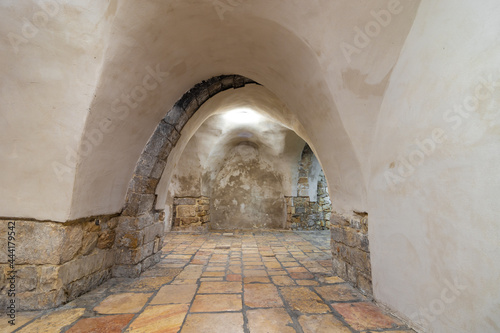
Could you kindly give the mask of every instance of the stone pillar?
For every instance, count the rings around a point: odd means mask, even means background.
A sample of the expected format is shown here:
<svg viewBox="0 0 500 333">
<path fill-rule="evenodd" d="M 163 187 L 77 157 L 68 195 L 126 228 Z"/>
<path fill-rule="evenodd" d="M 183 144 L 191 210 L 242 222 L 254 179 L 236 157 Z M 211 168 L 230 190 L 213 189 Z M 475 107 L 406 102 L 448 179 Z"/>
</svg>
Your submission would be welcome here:
<svg viewBox="0 0 500 333">
<path fill-rule="evenodd" d="M 333 213 L 331 223 L 331 241 L 333 260 L 333 269 L 334 273 L 352 284 L 366 294 L 373 295 L 372 287 L 370 255 L 368 236 L 368 215 L 365 213 L 355 213 L 351 215 L 343 215 Z"/>
<path fill-rule="evenodd" d="M 137 277 L 145 270 L 160 261 L 161 257 L 161 250 L 163 243 L 165 222 L 161 219 L 165 216 L 160 212 L 155 213 L 149 213 L 143 214 L 137 217 L 131 216 L 119 216 L 118 222 L 116 246 L 117 250 L 117 259 L 116 264 L 113 268 L 113 276 L 118 277 Z"/>
</svg>

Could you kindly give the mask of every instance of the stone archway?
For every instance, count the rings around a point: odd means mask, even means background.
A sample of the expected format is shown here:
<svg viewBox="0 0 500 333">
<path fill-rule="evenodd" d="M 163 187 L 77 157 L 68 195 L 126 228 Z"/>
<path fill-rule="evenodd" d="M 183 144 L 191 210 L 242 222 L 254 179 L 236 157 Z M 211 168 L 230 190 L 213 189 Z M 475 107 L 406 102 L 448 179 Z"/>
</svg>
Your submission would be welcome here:
<svg viewBox="0 0 500 333">
<path fill-rule="evenodd" d="M 258 84 L 257 82 L 239 75 L 223 75 L 201 82 L 185 93 L 160 122 L 145 147 L 138 161 L 131 181 L 128 188 L 124 208 L 119 219 L 116 235 L 116 244 L 118 251 L 117 259 L 113 271 L 113 276 L 126 277 L 137 277 L 143 271 L 159 261 L 163 240 L 165 215 L 163 211 L 155 209 L 156 197 L 155 191 L 164 170 L 170 153 L 178 141 L 182 130 L 188 121 L 195 113 L 208 99 L 225 90 L 241 88 L 248 84 Z"/>
</svg>

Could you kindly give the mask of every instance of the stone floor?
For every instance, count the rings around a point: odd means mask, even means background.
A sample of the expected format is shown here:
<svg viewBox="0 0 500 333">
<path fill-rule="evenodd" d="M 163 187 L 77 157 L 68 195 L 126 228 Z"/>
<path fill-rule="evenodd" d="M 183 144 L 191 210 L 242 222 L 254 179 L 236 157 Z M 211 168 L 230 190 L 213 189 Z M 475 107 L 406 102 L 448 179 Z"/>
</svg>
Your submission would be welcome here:
<svg viewBox="0 0 500 333">
<path fill-rule="evenodd" d="M 322 232 L 262 232 L 212 233 L 201 235 L 171 233 L 166 237 L 162 261 L 137 279 L 112 279 L 98 288 L 59 308 L 50 311 L 17 313 L 17 326 L 8 326 L 6 317 L 0 318 L 0 332 L 107 332 L 180 332 L 184 333 L 291 332 L 317 333 L 324 332 L 413 332 L 401 322 L 384 312 L 339 278 L 331 275 L 331 261 L 328 231 Z"/>
</svg>

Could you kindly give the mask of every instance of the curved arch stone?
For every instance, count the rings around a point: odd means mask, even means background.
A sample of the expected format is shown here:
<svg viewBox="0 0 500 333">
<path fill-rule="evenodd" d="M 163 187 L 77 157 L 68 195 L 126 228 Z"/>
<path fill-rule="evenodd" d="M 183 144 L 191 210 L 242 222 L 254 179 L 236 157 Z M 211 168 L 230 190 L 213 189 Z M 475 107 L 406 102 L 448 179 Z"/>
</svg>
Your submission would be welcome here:
<svg viewBox="0 0 500 333">
<path fill-rule="evenodd" d="M 195 113 L 208 99 L 225 90 L 241 88 L 248 84 L 259 84 L 256 82 L 241 75 L 221 75 L 197 84 L 183 95 L 166 114 L 156 128 L 146 145 L 138 161 L 128 188 L 124 207 L 118 222 L 116 246 L 119 250 L 116 264 L 113 270 L 115 276 L 126 277 L 136 277 L 143 271 L 160 260 L 164 229 L 164 215 L 163 211 L 155 209 L 156 196 L 155 191 L 166 165 L 170 153 L 178 141 L 184 126 Z"/>
</svg>

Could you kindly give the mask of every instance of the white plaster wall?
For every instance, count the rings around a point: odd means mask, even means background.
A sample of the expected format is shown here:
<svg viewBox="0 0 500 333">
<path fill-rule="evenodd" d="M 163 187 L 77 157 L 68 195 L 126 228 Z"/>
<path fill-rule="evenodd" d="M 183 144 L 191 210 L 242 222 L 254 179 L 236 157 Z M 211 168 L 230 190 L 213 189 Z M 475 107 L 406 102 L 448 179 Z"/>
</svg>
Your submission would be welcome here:
<svg viewBox="0 0 500 333">
<path fill-rule="evenodd" d="M 0 113 L 0 216 L 11 217 L 24 217 L 65 221 L 69 218 L 78 158 L 77 153 L 90 105 L 96 91 L 109 36 L 109 28 L 114 16 L 115 2 L 83 1 L 23 1 L 5 0 L 0 2 Z"/>
<path fill-rule="evenodd" d="M 375 298 L 420 324 L 423 332 L 500 332 L 500 225 L 498 221 L 500 214 L 499 196 L 500 188 L 500 2 L 487 0 L 478 2 L 445 0 L 437 1 L 423 1 L 411 32 L 392 75 L 379 117 L 371 160 L 372 178 L 369 188 L 370 240 Z M 447 137 L 431 144 L 429 140 L 436 129 Z M 416 140 L 425 141 L 428 154 L 418 156 L 424 149 L 417 145 Z M 414 161 L 410 169 L 402 159 Z M 482 81 L 491 81 L 492 85 L 482 86 Z"/>
</svg>

